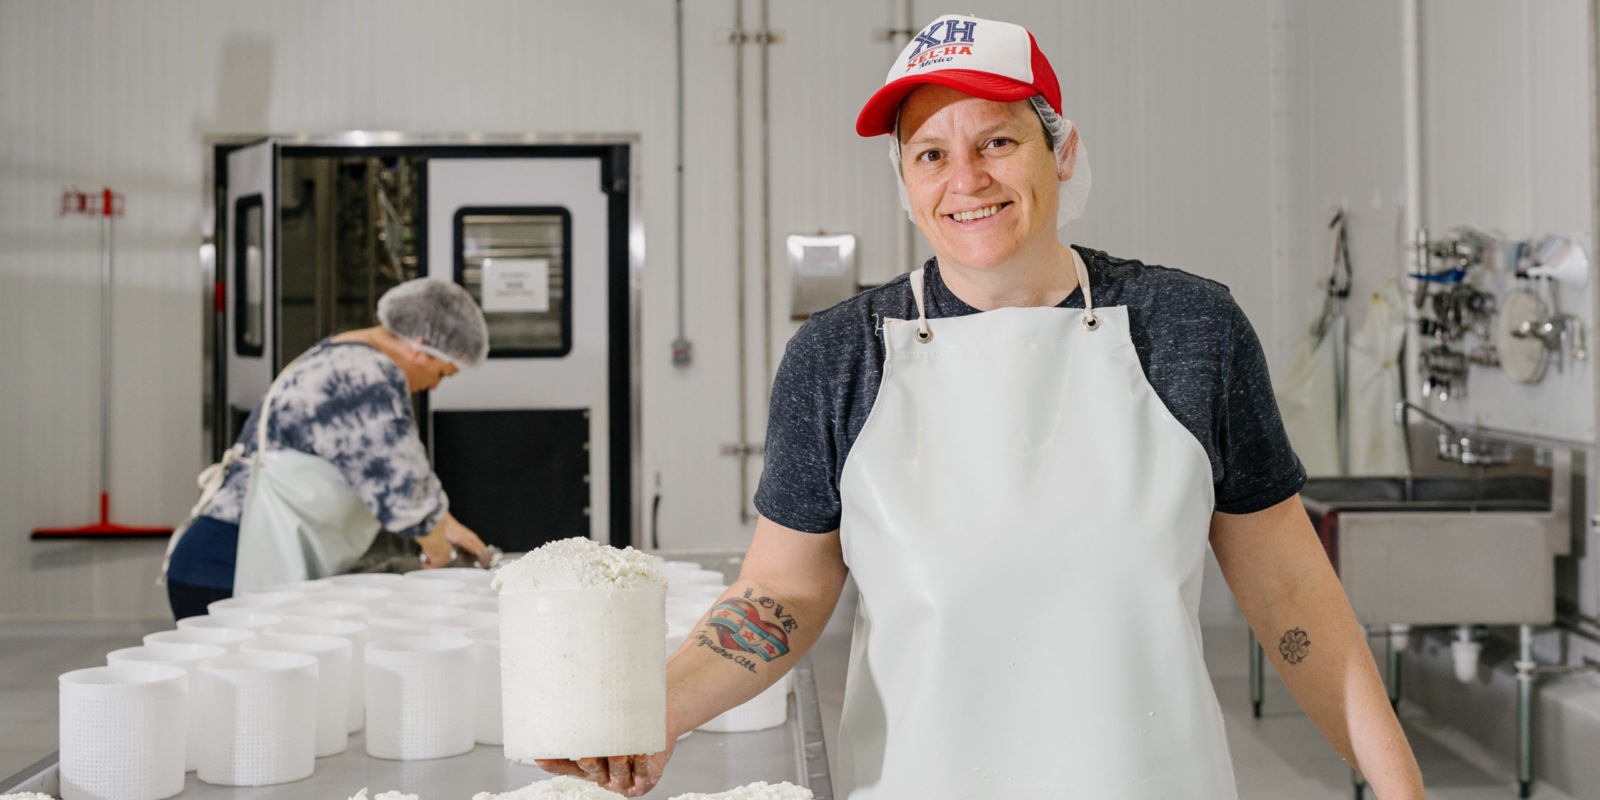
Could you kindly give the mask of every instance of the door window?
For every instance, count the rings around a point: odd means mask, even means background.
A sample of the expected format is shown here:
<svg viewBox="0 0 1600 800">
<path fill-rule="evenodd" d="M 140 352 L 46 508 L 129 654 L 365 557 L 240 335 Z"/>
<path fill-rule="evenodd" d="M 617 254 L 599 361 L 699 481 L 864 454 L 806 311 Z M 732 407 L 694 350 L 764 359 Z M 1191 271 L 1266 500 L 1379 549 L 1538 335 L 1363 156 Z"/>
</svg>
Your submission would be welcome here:
<svg viewBox="0 0 1600 800">
<path fill-rule="evenodd" d="M 235 205 L 234 255 L 235 329 L 235 352 L 242 356 L 261 356 L 264 352 L 264 322 L 267 270 L 265 265 L 264 234 L 264 211 L 262 195 L 257 194 L 239 198 Z"/>
<path fill-rule="evenodd" d="M 490 332 L 490 357 L 562 357 L 571 351 L 571 215 L 562 207 L 467 207 L 455 212 L 456 279 L 481 304 Z"/>
</svg>

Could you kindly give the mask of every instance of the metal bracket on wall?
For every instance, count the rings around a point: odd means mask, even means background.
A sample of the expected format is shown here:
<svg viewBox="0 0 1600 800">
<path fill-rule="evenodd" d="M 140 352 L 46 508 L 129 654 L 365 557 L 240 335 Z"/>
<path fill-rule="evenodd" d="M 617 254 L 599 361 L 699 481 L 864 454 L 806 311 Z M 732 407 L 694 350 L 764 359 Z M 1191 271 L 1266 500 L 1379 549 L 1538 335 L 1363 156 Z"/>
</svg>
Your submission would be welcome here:
<svg viewBox="0 0 1600 800">
<path fill-rule="evenodd" d="M 718 30 L 715 35 L 716 42 L 720 44 L 759 44 L 764 45 L 779 44 L 783 42 L 784 36 L 782 32 L 770 30 Z"/>
<path fill-rule="evenodd" d="M 747 465 L 750 458 L 764 455 L 764 443 L 739 442 L 723 444 L 720 448 L 720 453 L 725 456 L 737 457 L 739 459 L 741 487 L 747 473 Z M 748 524 L 754 517 L 749 506 L 749 491 L 745 488 L 741 488 L 740 513 L 740 524 Z"/>
</svg>

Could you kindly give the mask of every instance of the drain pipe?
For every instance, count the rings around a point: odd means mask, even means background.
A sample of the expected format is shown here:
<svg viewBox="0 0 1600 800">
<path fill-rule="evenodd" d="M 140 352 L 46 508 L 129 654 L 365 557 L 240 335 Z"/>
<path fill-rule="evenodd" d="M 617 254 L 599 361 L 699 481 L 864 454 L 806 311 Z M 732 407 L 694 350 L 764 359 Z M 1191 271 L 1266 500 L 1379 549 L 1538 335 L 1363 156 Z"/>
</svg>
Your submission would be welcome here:
<svg viewBox="0 0 1600 800">
<path fill-rule="evenodd" d="M 1517 743 L 1518 747 L 1517 766 L 1520 798 L 1528 798 L 1531 793 L 1533 776 L 1532 763 L 1532 718 L 1535 695 L 1535 674 L 1538 668 L 1534 655 L 1532 625 L 1519 625 L 1519 657 L 1515 664 L 1517 692 Z"/>
<path fill-rule="evenodd" d="M 671 345 L 673 366 L 684 368 L 690 365 L 692 345 L 686 337 L 685 322 L 685 220 L 686 214 L 685 191 L 685 93 L 683 0 L 675 0 L 676 82 L 676 161 L 675 165 L 676 195 L 676 335 Z"/>
<path fill-rule="evenodd" d="M 1425 157 L 1425 122 L 1422 110 L 1425 88 L 1421 66 L 1424 61 L 1421 0 L 1406 0 L 1402 5 L 1404 140 L 1405 188 L 1406 194 L 1403 226 L 1408 239 L 1426 241 L 1426 211 L 1424 207 Z M 1403 339 L 1401 365 L 1403 388 L 1409 389 L 1410 381 L 1404 381 L 1404 375 L 1417 375 L 1417 360 L 1421 347 L 1417 346 L 1415 325 L 1408 324 Z M 1427 272 L 1425 247 L 1408 247 L 1408 251 L 1415 260 L 1408 271 L 1415 273 Z M 1409 426 L 1402 423 L 1408 473 L 1413 469 L 1412 444 Z M 1413 283 L 1403 274 L 1397 277 L 1402 293 Z M 1419 286 L 1411 302 L 1421 304 L 1424 292 Z M 1412 399 L 1403 395 L 1402 400 Z"/>
<path fill-rule="evenodd" d="M 737 434 L 735 442 L 720 446 L 721 455 L 737 457 L 738 463 L 739 518 L 741 525 L 748 525 L 754 518 L 750 503 L 749 461 L 752 456 L 763 454 L 764 446 L 749 437 L 748 383 L 749 375 L 747 332 L 747 269 L 748 261 L 745 212 L 746 204 L 744 61 L 743 46 L 748 43 L 762 44 L 761 148 L 763 189 L 760 233 L 763 252 L 762 308 L 765 315 L 770 318 L 770 270 L 766 266 L 770 260 L 766 240 L 770 234 L 770 198 L 767 141 L 768 115 L 766 85 L 767 81 L 767 58 L 765 47 L 773 39 L 767 30 L 752 32 L 744 30 L 743 0 L 734 0 L 734 30 L 719 36 L 719 41 L 734 45 L 735 119 L 734 133 L 735 179 L 736 350 Z M 763 376 L 770 381 L 770 319 L 763 319 Z M 761 8 L 761 24 L 766 25 L 767 7 L 764 1 Z"/>
<path fill-rule="evenodd" d="M 737 361 L 736 386 L 738 394 L 737 411 L 737 438 L 731 448 L 725 447 L 723 452 L 738 456 L 739 517 L 741 525 L 750 523 L 748 507 L 750 493 L 748 479 L 749 441 L 748 434 L 748 377 L 746 304 L 747 300 L 746 275 L 747 244 L 745 219 L 746 197 L 744 147 L 744 53 L 743 0 L 734 0 L 734 34 L 733 38 L 735 97 L 735 213 L 736 317 Z"/>
<path fill-rule="evenodd" d="M 769 0 L 760 0 L 760 31 L 758 41 L 760 48 L 760 113 L 761 209 L 760 239 L 762 272 L 762 367 L 763 371 L 762 398 L 769 397 L 774 376 L 772 366 L 772 261 L 770 137 L 770 48 L 773 41 L 769 19 Z M 755 452 L 763 453 L 764 448 Z"/>
<path fill-rule="evenodd" d="M 1481 642 L 1475 641 L 1472 625 L 1462 625 L 1457 628 L 1456 640 L 1452 641 L 1450 649 L 1456 678 L 1463 684 L 1470 684 L 1477 678 L 1482 648 Z"/>
</svg>

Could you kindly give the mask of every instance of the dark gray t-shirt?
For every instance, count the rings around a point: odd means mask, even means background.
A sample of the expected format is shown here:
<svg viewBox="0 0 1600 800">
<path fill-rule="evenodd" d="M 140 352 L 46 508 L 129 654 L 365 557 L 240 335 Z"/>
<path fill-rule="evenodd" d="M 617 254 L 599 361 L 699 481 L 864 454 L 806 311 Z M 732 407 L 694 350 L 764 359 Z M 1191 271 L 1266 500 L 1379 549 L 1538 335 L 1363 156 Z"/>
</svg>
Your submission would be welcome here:
<svg viewBox="0 0 1600 800">
<path fill-rule="evenodd" d="M 1181 271 L 1118 258 L 1087 248 L 1075 247 L 1084 259 L 1095 306 L 1127 306 L 1132 341 L 1150 385 L 1169 410 L 1198 440 L 1210 458 L 1217 511 L 1238 514 L 1260 511 L 1292 496 L 1301 489 L 1306 475 L 1285 434 L 1258 337 L 1224 285 Z M 908 276 L 904 275 L 812 316 L 791 339 L 775 379 L 770 404 L 764 471 L 755 496 L 756 509 L 765 517 L 788 528 L 819 534 L 840 527 L 840 481 L 845 461 L 876 400 L 885 354 L 879 331 L 882 319 L 916 319 Z M 955 296 L 942 281 L 934 258 L 925 267 L 929 318 L 981 313 Z M 1059 307 L 1083 308 L 1082 290 L 1075 290 Z"/>
</svg>

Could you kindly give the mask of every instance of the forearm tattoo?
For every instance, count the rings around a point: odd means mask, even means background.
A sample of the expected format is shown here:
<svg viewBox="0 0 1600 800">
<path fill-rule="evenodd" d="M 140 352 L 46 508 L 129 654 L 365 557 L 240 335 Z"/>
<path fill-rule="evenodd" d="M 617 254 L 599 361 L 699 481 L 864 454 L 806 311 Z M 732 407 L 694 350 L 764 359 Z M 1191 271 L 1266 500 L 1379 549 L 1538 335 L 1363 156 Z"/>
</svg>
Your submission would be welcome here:
<svg viewBox="0 0 1600 800">
<path fill-rule="evenodd" d="M 791 613 L 786 613 L 783 605 L 768 597 L 755 595 L 752 589 L 746 589 L 741 597 L 730 598 L 717 604 L 710 613 L 707 626 L 716 638 L 714 651 L 719 651 L 730 657 L 737 653 L 751 653 L 766 663 L 789 653 L 789 635 L 800 626 Z M 708 647 L 713 643 L 703 630 L 695 637 L 699 646 Z"/>
<path fill-rule="evenodd" d="M 1296 627 L 1286 632 L 1280 640 L 1278 650 L 1283 659 L 1292 665 L 1297 665 L 1307 658 L 1312 643 L 1306 632 Z"/>
</svg>

